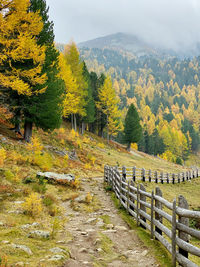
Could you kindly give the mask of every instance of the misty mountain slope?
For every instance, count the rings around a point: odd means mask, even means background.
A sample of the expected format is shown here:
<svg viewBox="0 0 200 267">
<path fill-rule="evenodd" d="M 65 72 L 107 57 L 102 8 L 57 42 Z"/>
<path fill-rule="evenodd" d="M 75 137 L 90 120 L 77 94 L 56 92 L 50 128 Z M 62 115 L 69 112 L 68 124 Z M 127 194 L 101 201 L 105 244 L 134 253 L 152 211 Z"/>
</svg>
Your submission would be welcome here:
<svg viewBox="0 0 200 267">
<path fill-rule="evenodd" d="M 80 43 L 77 45 L 81 48 L 85 47 L 90 48 L 96 48 L 105 49 L 103 48 L 118 50 L 124 50 L 132 53 L 136 56 L 153 55 L 157 55 L 157 53 L 156 49 L 151 47 L 151 46 L 140 39 L 136 36 L 123 33 L 118 33 L 110 35 L 104 37 L 100 37 L 95 39 Z"/>
</svg>

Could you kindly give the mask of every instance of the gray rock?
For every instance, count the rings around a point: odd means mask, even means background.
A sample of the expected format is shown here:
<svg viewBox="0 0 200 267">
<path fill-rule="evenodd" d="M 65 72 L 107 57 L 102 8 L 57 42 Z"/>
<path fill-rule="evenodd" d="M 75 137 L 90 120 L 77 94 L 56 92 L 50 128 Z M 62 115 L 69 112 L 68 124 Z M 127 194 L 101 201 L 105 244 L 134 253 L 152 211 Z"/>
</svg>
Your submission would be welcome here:
<svg viewBox="0 0 200 267">
<path fill-rule="evenodd" d="M 59 261 L 64 259 L 64 256 L 62 255 L 56 254 L 58 255 L 54 255 L 49 259 L 47 260 L 49 261 Z"/>
<path fill-rule="evenodd" d="M 127 231 L 128 229 L 124 226 L 115 226 L 115 229 L 121 231 Z"/>
<path fill-rule="evenodd" d="M 148 251 L 146 250 L 144 250 L 141 254 L 142 257 L 145 257 L 147 255 Z"/>
<path fill-rule="evenodd" d="M 38 172 L 37 175 L 37 177 L 42 177 L 46 179 L 50 182 L 56 183 L 60 183 L 73 182 L 75 180 L 75 176 L 71 174 L 60 174 L 52 172 Z"/>
<path fill-rule="evenodd" d="M 88 250 L 85 248 L 81 248 L 79 251 L 79 253 L 87 253 Z"/>
<path fill-rule="evenodd" d="M 31 224 L 22 225 L 21 228 L 22 229 L 26 230 L 27 229 L 31 228 L 32 227 L 38 227 L 39 225 L 39 223 L 35 222 Z"/>
<path fill-rule="evenodd" d="M 33 231 L 29 232 L 28 237 L 31 238 L 36 238 L 34 237 L 39 238 L 43 238 L 48 239 L 50 236 L 50 232 L 48 231 L 38 230 Z"/>
<path fill-rule="evenodd" d="M 49 250 L 53 253 L 65 253 L 66 251 L 65 250 L 58 247 L 53 247 L 55 248 L 52 248 Z"/>
<path fill-rule="evenodd" d="M 89 224 L 94 222 L 98 219 L 94 218 L 89 218 L 86 222 L 85 224 Z"/>
<path fill-rule="evenodd" d="M 108 229 L 113 229 L 114 227 L 114 225 L 112 224 L 107 224 L 106 227 Z"/>
<path fill-rule="evenodd" d="M 7 240 L 4 240 L 0 242 L 3 244 L 9 244 L 11 242 Z"/>
<path fill-rule="evenodd" d="M 18 249 L 22 250 L 28 254 L 31 255 L 33 254 L 30 248 L 24 245 L 15 244 L 11 244 L 11 245 L 14 249 Z"/>
</svg>

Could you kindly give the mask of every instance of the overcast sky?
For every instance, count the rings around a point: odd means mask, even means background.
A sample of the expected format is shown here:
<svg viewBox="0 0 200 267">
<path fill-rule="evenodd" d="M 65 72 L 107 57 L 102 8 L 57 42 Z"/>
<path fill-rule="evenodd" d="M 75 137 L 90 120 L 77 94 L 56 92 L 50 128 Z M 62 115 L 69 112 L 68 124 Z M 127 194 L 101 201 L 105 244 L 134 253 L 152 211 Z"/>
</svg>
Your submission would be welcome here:
<svg viewBox="0 0 200 267">
<path fill-rule="evenodd" d="M 135 34 L 145 40 L 168 48 L 181 49 L 193 47 L 196 42 L 200 42 L 200 0 L 46 0 L 47 4 L 50 8 L 50 19 L 54 21 L 55 28 L 56 42 L 67 43 L 72 39 L 77 43 L 113 33 L 120 32 Z"/>
</svg>

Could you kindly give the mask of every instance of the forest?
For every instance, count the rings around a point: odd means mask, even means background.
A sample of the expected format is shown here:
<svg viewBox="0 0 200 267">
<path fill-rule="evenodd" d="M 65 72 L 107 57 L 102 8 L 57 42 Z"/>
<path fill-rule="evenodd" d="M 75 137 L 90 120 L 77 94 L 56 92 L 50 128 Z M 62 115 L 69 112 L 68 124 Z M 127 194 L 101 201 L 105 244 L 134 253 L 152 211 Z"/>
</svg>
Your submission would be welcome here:
<svg viewBox="0 0 200 267">
<path fill-rule="evenodd" d="M 187 158 L 191 152 L 198 153 L 200 140 L 200 85 L 199 81 L 200 77 L 200 57 L 182 59 L 170 56 L 166 58 L 147 56 L 138 58 L 124 52 L 106 49 L 92 48 L 81 48 L 81 56 L 85 61 L 89 69 L 98 73 L 103 71 L 112 77 L 114 87 L 117 95 L 120 101 L 120 109 L 122 112 L 122 118 L 124 118 L 128 107 L 132 102 L 135 106 L 139 114 L 143 131 L 142 137 L 138 143 L 139 150 L 155 155 L 159 155 L 164 158 L 170 161 L 182 164 Z M 122 135 L 118 135 L 118 140 L 123 141 Z"/>
</svg>

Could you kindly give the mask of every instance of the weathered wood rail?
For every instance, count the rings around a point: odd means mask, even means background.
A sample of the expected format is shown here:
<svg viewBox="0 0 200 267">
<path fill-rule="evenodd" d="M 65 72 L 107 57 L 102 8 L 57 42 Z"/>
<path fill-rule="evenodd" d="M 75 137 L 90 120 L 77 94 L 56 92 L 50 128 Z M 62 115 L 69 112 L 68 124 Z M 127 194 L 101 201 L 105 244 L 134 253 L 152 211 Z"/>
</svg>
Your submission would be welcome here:
<svg viewBox="0 0 200 267">
<path fill-rule="evenodd" d="M 179 183 L 190 180 L 196 178 L 200 177 L 200 169 L 196 168 L 189 171 L 177 173 L 167 173 L 149 170 L 145 170 L 144 168 L 128 167 L 123 166 L 125 167 L 119 167 L 118 169 L 119 173 L 128 179 L 135 181 L 139 180 L 145 182 L 145 181 L 159 183 L 171 183 L 176 184 L 174 183 Z"/>
<path fill-rule="evenodd" d="M 135 186 L 133 179 L 127 181 L 127 177 L 115 167 L 105 166 L 104 171 L 104 181 L 108 183 L 111 187 L 121 204 L 136 221 L 137 225 L 142 227 L 150 231 L 152 240 L 154 237 L 160 241 L 171 254 L 172 256 L 172 265 L 175 266 L 177 261 L 181 266 L 194 267 L 199 266 L 190 259 L 190 254 L 200 257 L 200 248 L 189 243 L 190 236 L 200 241 L 200 231 L 196 229 L 189 227 L 189 218 L 200 219 L 200 212 L 189 210 L 187 202 L 183 196 L 178 196 L 178 206 L 175 198 L 172 204 L 162 197 L 162 193 L 158 186 L 154 192 L 150 193 L 146 192 L 145 188 L 142 184 Z"/>
</svg>

